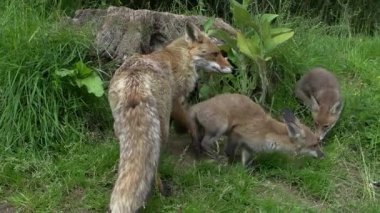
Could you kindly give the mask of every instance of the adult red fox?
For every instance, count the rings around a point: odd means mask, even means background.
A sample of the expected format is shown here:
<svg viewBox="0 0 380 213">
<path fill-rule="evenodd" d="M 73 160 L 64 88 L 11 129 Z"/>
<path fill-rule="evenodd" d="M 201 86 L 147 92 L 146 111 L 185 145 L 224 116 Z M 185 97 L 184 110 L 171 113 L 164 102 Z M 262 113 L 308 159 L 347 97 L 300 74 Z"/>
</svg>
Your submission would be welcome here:
<svg viewBox="0 0 380 213">
<path fill-rule="evenodd" d="M 110 207 L 111 212 L 118 213 L 124 213 L 135 212 L 143 206 L 151 186 L 152 181 L 157 169 L 160 153 L 160 144 L 167 141 L 169 132 L 169 122 L 171 113 L 174 118 L 187 119 L 190 131 L 192 127 L 191 121 L 188 117 L 187 111 L 183 108 L 183 101 L 194 88 L 198 76 L 196 70 L 201 69 L 212 72 L 231 73 L 231 65 L 222 55 L 218 47 L 211 41 L 209 37 L 192 24 L 187 24 L 185 35 L 175 40 L 163 49 L 150 54 L 133 56 L 125 61 L 115 73 L 110 83 L 109 92 L 109 101 L 114 119 L 114 127 L 115 133 L 120 143 L 120 158 L 118 170 L 118 176 L 111 196 Z"/>
<path fill-rule="evenodd" d="M 320 148 L 318 138 L 308 127 L 300 123 L 291 111 L 286 111 L 283 116 L 285 122 L 280 122 L 267 115 L 261 107 L 246 96 L 238 94 L 222 94 L 197 104 L 191 107 L 190 112 L 191 116 L 204 131 L 204 135 L 201 141 L 201 145 L 206 151 L 211 152 L 210 147 L 217 139 L 223 135 L 228 135 L 228 141 L 225 151 L 228 157 L 232 158 L 238 145 L 242 148 L 242 162 L 245 166 L 249 162 L 253 153 L 278 151 L 293 154 L 299 154 L 308 155 L 319 158 L 325 157 Z"/>
<path fill-rule="evenodd" d="M 330 72 L 323 68 L 314 68 L 303 76 L 297 83 L 295 91 L 296 96 L 303 101 L 303 103 L 311 109 L 313 118 L 315 122 L 316 126 L 316 133 L 321 141 L 328 132 L 335 124 L 339 118 L 343 107 L 343 100 L 340 89 L 339 83 L 335 76 Z"/>
</svg>

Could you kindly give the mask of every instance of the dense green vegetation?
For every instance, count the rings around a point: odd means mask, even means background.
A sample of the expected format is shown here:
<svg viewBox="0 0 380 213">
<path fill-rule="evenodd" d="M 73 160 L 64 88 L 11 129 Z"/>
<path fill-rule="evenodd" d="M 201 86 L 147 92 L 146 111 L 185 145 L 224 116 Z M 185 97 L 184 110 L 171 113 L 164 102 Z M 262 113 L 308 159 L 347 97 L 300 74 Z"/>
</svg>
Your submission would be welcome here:
<svg viewBox="0 0 380 213">
<path fill-rule="evenodd" d="M 303 72 L 314 66 L 324 66 L 333 71 L 341 81 L 345 102 L 345 107 L 340 120 L 334 129 L 328 135 L 325 148 L 327 158 L 319 161 L 308 158 L 294 158 L 276 154 L 259 156 L 253 169 L 247 170 L 238 163 L 230 165 L 223 161 L 218 162 L 205 158 L 199 161 L 194 160 L 185 148 L 189 141 L 187 136 L 172 136 L 171 141 L 172 147 L 164 149 L 160 169 L 162 176 L 172 184 L 173 196 L 163 197 L 154 190 L 146 208 L 147 212 L 252 212 L 260 211 L 269 212 L 285 211 L 290 212 L 376 212 L 379 208 L 379 189 L 370 186 L 372 180 L 380 180 L 380 37 L 375 26 L 359 34 L 350 18 L 324 22 L 331 19 L 326 12 L 321 12 L 321 17 L 315 16 L 315 10 L 288 13 L 276 5 L 276 11 L 280 16 L 279 21 L 295 31 L 294 37 L 276 48 L 268 65 L 273 90 L 264 105 L 275 117 L 284 106 L 293 109 L 301 120 L 311 125 L 310 112 L 293 97 L 294 84 Z M 81 61 L 101 75 L 106 85 L 110 76 L 102 71 L 106 65 L 100 63 L 94 53 L 92 45 L 93 38 L 87 32 L 73 29 L 62 20 L 64 8 L 70 13 L 80 7 L 105 7 L 110 3 L 123 5 L 123 1 L 80 1 L 76 3 L 40 0 L 20 1 L 5 0 L 0 2 L 0 90 L 0 213 L 6 209 L 28 212 L 105 212 L 115 178 L 118 156 L 118 144 L 113 135 L 112 120 L 106 97 L 98 98 L 67 81 L 56 76 L 57 70 L 74 69 L 76 64 Z M 173 4 L 150 5 L 151 9 L 186 13 L 211 15 L 217 12 L 208 9 L 212 3 L 217 8 L 225 6 L 216 1 L 206 4 L 202 1 L 196 8 L 191 10 L 177 0 Z M 359 19 L 369 24 L 361 26 L 373 26 L 374 15 Z M 346 13 L 346 17 L 352 17 L 355 11 L 335 9 L 337 14 Z M 240 82 L 248 87 L 256 86 L 256 82 Z M 216 86 L 210 94 L 222 92 Z M 259 11 L 265 11 L 261 4 Z"/>
</svg>

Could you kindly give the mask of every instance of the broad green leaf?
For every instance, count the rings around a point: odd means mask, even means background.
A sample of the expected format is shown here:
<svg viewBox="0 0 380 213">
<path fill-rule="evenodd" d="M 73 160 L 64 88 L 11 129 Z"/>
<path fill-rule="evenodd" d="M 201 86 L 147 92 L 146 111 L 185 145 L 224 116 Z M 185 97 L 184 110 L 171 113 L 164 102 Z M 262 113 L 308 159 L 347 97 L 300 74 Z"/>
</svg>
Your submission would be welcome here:
<svg viewBox="0 0 380 213">
<path fill-rule="evenodd" d="M 239 3 L 233 0 L 231 0 L 231 10 L 233 14 L 233 16 L 234 22 L 238 28 L 242 30 L 251 26 L 253 20 L 249 12 Z"/>
<path fill-rule="evenodd" d="M 254 60 L 255 59 L 259 56 L 260 52 L 260 50 L 256 38 L 255 40 L 253 36 L 251 39 L 244 38 L 246 37 L 243 34 L 239 33 L 238 32 L 237 39 L 237 45 L 240 51 L 246 55 L 247 56 Z"/>
<path fill-rule="evenodd" d="M 86 64 L 81 61 L 80 61 L 75 64 L 75 68 L 77 69 L 78 73 L 78 78 L 85 78 L 89 76 L 93 73 L 93 70 L 86 65 Z"/>
<path fill-rule="evenodd" d="M 268 61 L 272 59 L 272 57 L 267 57 L 263 60 Z"/>
<path fill-rule="evenodd" d="M 271 35 L 274 36 L 279 34 L 286 33 L 292 31 L 292 29 L 288 28 L 273 28 L 269 31 L 271 31 Z"/>
<path fill-rule="evenodd" d="M 215 18 L 213 17 L 209 17 L 211 18 L 208 18 L 204 25 L 204 31 L 208 34 L 209 31 L 213 25 L 215 21 Z"/>
<path fill-rule="evenodd" d="M 268 40 L 264 43 L 265 48 L 265 52 L 269 52 L 275 48 L 280 44 L 286 41 L 292 37 L 293 37 L 294 33 L 294 31 L 290 31 L 290 32 L 280 34 Z"/>
<path fill-rule="evenodd" d="M 76 82 L 79 88 L 80 87 L 85 86 L 88 92 L 93 94 L 98 97 L 101 97 L 104 93 L 103 83 L 99 76 L 94 72 L 91 75 L 85 78 L 81 79 L 75 79 Z"/>
<path fill-rule="evenodd" d="M 272 40 L 275 45 L 276 46 L 284 42 L 293 37 L 294 33 L 294 31 L 289 31 L 291 32 L 284 33 L 276 36 L 272 38 Z"/>
<path fill-rule="evenodd" d="M 209 30 L 209 35 L 212 36 L 213 36 L 225 42 L 225 44 L 232 47 L 236 46 L 236 39 L 233 37 L 228 33 L 222 30 L 218 29 L 211 29 L 213 30 Z"/>
<path fill-rule="evenodd" d="M 263 22 L 261 25 L 260 32 L 261 38 L 264 42 L 267 41 L 267 40 L 272 38 L 271 33 L 271 27 L 269 22 Z"/>
<path fill-rule="evenodd" d="M 253 0 L 243 0 L 243 4 L 242 4 L 245 9 L 247 9 L 250 4 L 251 4 Z"/>
<path fill-rule="evenodd" d="M 62 77 L 70 76 L 71 77 L 75 76 L 76 72 L 76 70 L 71 69 L 67 69 L 64 68 L 57 70 L 56 69 L 55 73 L 57 76 Z"/>
<path fill-rule="evenodd" d="M 237 35 L 237 45 L 240 51 L 246 55 L 251 56 L 252 54 L 250 48 L 248 47 L 248 43 L 249 43 L 246 38 L 245 38 L 243 34 L 239 33 Z"/>
<path fill-rule="evenodd" d="M 253 30 L 254 33 L 259 33 L 261 29 L 261 23 L 259 19 L 256 16 L 252 18 L 250 24 L 250 28 L 245 30 L 247 31 L 246 32 L 250 34 L 250 32 L 251 34 Z"/>
<path fill-rule="evenodd" d="M 266 22 L 271 23 L 274 19 L 278 17 L 280 15 L 274 14 L 261 14 L 256 16 L 260 21 L 261 23 Z"/>
<path fill-rule="evenodd" d="M 237 64 L 240 58 L 240 54 L 234 49 L 236 48 L 231 48 L 229 52 L 228 51 L 228 56 L 229 60 L 230 60 L 235 64 Z"/>
</svg>

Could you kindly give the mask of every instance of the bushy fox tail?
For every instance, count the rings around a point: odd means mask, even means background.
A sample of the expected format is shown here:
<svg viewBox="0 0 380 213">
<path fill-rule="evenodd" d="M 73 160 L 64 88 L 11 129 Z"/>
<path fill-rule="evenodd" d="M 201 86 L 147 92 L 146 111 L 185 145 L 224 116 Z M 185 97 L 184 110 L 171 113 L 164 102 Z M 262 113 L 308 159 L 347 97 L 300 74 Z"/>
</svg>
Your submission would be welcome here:
<svg viewBox="0 0 380 213">
<path fill-rule="evenodd" d="M 118 171 L 118 177 L 111 196 L 110 209 L 112 213 L 126 213 L 135 212 L 144 205 L 146 198 L 149 193 L 158 164 L 160 152 L 160 123 L 156 100 L 146 89 L 135 85 L 130 87 L 127 84 L 128 91 L 120 94 L 125 97 L 117 99 L 126 101 L 111 102 L 111 106 L 115 120 L 115 130 L 120 142 L 120 159 Z"/>
</svg>

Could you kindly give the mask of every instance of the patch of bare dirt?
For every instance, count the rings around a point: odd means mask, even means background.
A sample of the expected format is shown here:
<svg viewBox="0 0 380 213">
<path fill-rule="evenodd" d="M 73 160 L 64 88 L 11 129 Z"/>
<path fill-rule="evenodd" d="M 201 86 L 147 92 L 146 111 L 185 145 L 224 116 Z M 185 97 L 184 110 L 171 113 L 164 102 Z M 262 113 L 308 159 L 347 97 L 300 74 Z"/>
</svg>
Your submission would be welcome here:
<svg viewBox="0 0 380 213">
<path fill-rule="evenodd" d="M 219 153 L 218 156 L 215 156 L 211 157 L 204 153 L 198 154 L 196 154 L 196 153 L 192 147 L 191 143 L 191 139 L 189 135 L 187 134 L 179 134 L 171 133 L 168 143 L 163 145 L 163 151 L 173 156 L 178 156 L 178 161 L 177 163 L 183 166 L 189 166 L 194 164 L 194 162 L 202 160 L 215 160 L 221 163 L 226 163 L 228 159 L 224 156 L 223 145 L 223 144 L 219 142 L 220 146 L 216 151 Z"/>
<path fill-rule="evenodd" d="M 94 212 L 94 211 L 80 207 L 80 205 L 82 202 L 85 196 L 85 189 L 81 187 L 76 187 L 69 192 L 65 198 L 63 204 L 63 212 L 80 212 L 87 213 Z"/>
<path fill-rule="evenodd" d="M 168 143 L 163 145 L 163 151 L 173 156 L 178 156 L 178 162 L 182 164 L 182 163 L 187 164 L 191 164 L 195 161 L 199 160 L 199 156 L 198 158 L 195 153 L 191 147 L 191 138 L 186 134 L 180 135 L 173 133 L 171 133 Z"/>
</svg>

